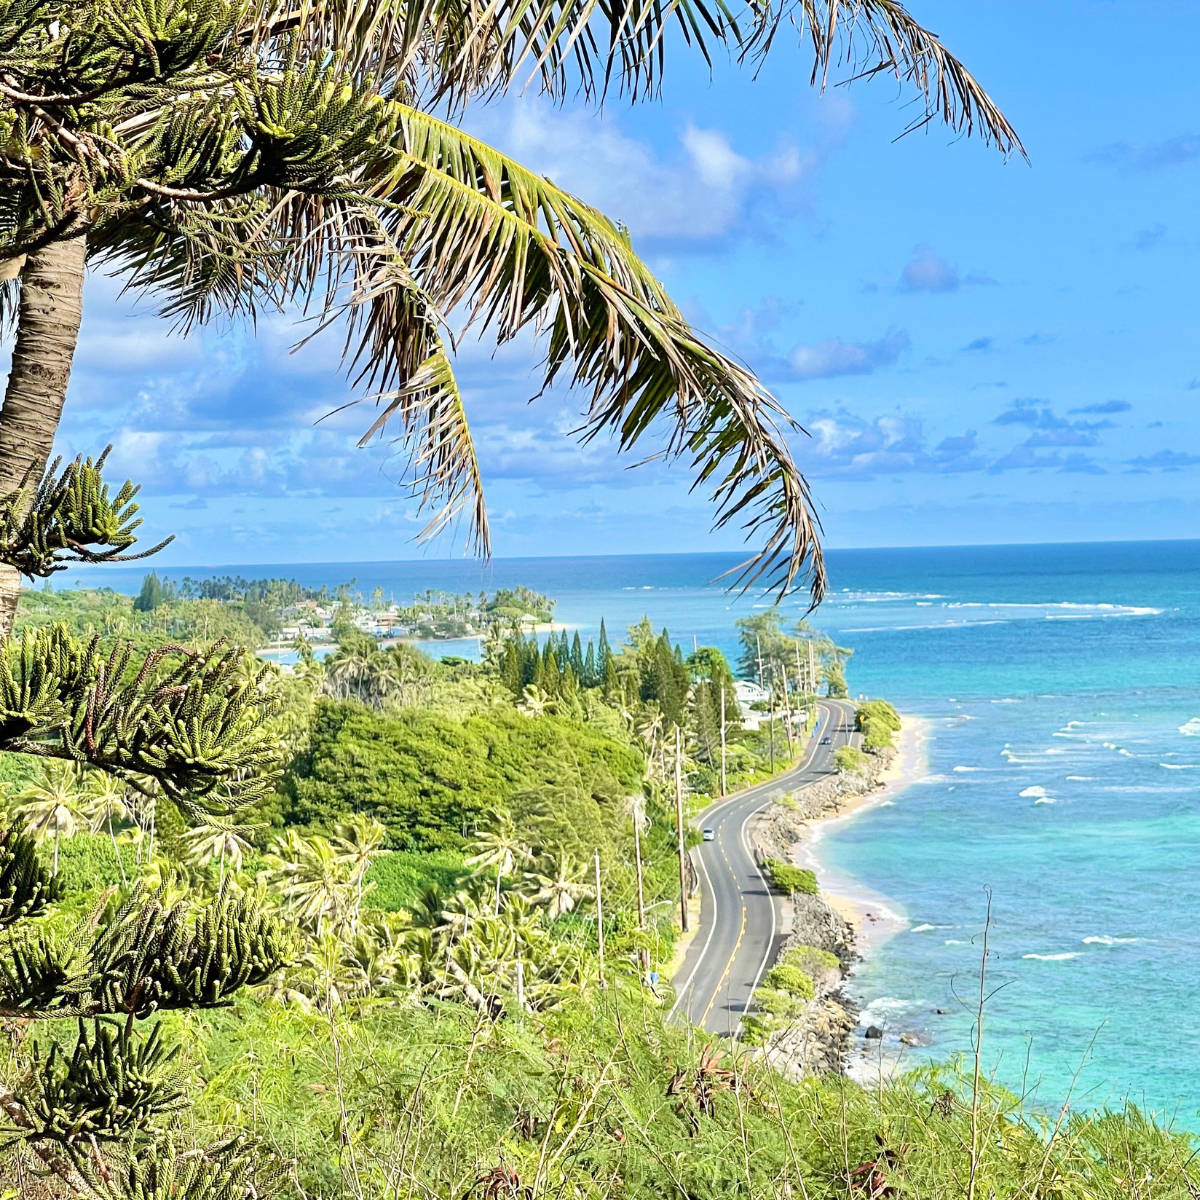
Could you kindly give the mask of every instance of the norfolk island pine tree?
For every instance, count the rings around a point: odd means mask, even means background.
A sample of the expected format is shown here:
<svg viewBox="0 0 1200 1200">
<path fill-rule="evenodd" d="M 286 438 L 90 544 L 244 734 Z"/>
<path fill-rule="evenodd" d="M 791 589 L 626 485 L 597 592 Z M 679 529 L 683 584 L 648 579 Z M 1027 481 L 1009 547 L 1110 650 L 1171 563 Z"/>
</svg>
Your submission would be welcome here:
<svg viewBox="0 0 1200 1200">
<path fill-rule="evenodd" d="M 825 580 L 807 488 L 785 442 L 786 416 L 749 371 L 702 343 L 634 252 L 626 235 L 599 213 L 433 114 L 500 95 L 527 76 L 554 98 L 577 86 L 589 97 L 652 95 L 680 38 L 707 57 L 718 46 L 749 59 L 766 52 L 785 18 L 797 18 L 811 45 L 814 81 L 840 60 L 868 70 L 894 70 L 917 86 L 931 115 L 1011 150 L 1020 146 L 1008 123 L 962 66 L 897 4 L 866 0 L 850 9 L 816 0 L 733 11 L 723 3 L 462 8 L 442 0 L 314 0 L 299 10 L 261 0 L 0 0 L 0 321 L 14 346 L 0 417 L 0 633 L 10 632 L 22 578 L 126 556 L 135 542 L 131 485 L 111 497 L 102 479 L 103 458 L 47 468 L 80 330 L 84 273 L 90 262 L 161 298 L 164 316 L 185 327 L 274 305 L 301 307 L 349 330 L 348 370 L 377 411 L 363 441 L 392 428 L 409 450 L 412 483 L 435 533 L 464 514 L 478 550 L 490 549 L 480 475 L 444 332 L 452 317 L 504 342 L 532 328 L 546 343 L 545 384 L 564 378 L 590 392 L 583 437 L 612 432 L 627 451 L 667 418 L 666 454 L 685 458 L 715 501 L 717 525 L 743 520 L 759 548 L 741 577 L 787 588 L 806 567 L 815 600 Z M 283 958 L 278 932 L 250 900 L 227 893 L 191 917 L 135 890 L 69 962 L 55 945 L 20 930 L 54 900 L 54 883 L 20 828 L 4 834 L 0 898 L 9 962 L 0 1002 L 23 1019 L 77 1016 L 82 1022 L 70 1057 L 30 1048 L 40 1091 L 0 1096 L 8 1120 L 72 1190 L 204 1200 L 250 1195 L 256 1158 L 232 1144 L 183 1157 L 158 1121 L 183 1103 L 157 1035 L 140 1036 L 137 1019 L 164 1008 L 221 1002 L 238 985 L 262 981 Z M 66 758 L 164 792 L 195 820 L 227 816 L 271 785 L 275 754 L 262 722 L 271 698 L 233 650 L 165 651 L 133 664 L 127 647 L 78 642 L 53 628 L 2 646 L 0 749 Z M 134 1063 L 147 1083 L 137 1095 L 116 1092 Z"/>
</svg>

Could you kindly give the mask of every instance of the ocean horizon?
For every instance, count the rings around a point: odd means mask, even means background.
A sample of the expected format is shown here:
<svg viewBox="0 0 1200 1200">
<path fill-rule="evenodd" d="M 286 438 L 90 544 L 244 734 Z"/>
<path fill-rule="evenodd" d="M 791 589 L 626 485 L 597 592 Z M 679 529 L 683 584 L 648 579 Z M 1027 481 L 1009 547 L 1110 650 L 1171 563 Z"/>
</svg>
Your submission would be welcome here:
<svg viewBox="0 0 1200 1200">
<path fill-rule="evenodd" d="M 1193 998 L 1200 967 L 1200 943 L 1190 933 L 1200 919 L 1200 659 L 1200 540 L 830 550 L 830 592 L 810 621 L 856 651 L 847 671 L 851 692 L 881 696 L 928 723 L 926 772 L 885 803 L 831 829 L 820 845 L 824 861 L 882 898 L 905 922 L 905 929 L 861 964 L 848 982 L 864 1020 L 929 1043 L 905 1052 L 911 1066 L 970 1051 L 985 912 L 991 895 L 989 992 L 983 1059 L 1000 1082 L 1045 1104 L 1095 1108 L 1129 1099 L 1200 1129 L 1200 1056 L 1192 1051 L 1200 1025 Z M 427 588 L 469 592 L 523 584 L 557 598 L 556 619 L 593 636 L 604 617 L 612 641 L 644 614 L 688 650 L 694 640 L 736 655 L 735 620 L 774 603 L 761 590 L 735 595 L 713 580 L 744 555 L 713 553 L 543 558 L 153 568 L 166 579 L 207 574 L 284 575 L 313 586 L 344 584 L 402 599 Z M 74 571 L 71 583 L 135 592 L 151 564 Z M 804 617 L 808 598 L 801 592 L 781 602 L 785 620 Z"/>
</svg>

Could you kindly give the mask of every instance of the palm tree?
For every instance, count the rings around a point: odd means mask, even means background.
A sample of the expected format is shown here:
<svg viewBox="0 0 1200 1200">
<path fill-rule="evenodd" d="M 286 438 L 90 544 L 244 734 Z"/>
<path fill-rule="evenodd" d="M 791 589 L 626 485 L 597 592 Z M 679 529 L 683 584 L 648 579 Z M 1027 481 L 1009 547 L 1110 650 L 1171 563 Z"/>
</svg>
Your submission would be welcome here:
<svg viewBox="0 0 1200 1200">
<path fill-rule="evenodd" d="M 545 906 L 551 918 L 556 918 L 573 911 L 580 899 L 593 895 L 593 889 L 582 882 L 585 871 L 563 851 L 547 864 L 545 873 L 531 872 L 526 877 L 533 890 L 529 897 L 532 904 Z"/>
<path fill-rule="evenodd" d="M 331 841 L 319 835 L 306 836 L 291 828 L 276 842 L 274 851 L 268 858 L 266 881 L 272 892 L 279 896 L 301 924 L 320 936 L 327 931 L 347 930 L 352 925 L 365 889 L 340 857 Z"/>
<path fill-rule="evenodd" d="M 378 821 L 361 814 L 356 814 L 338 826 L 331 841 L 336 861 L 348 871 L 349 878 L 358 892 L 355 910 L 356 919 L 360 912 L 366 874 L 374 858 L 378 855 L 386 833 L 385 827 Z"/>
<path fill-rule="evenodd" d="M 492 826 L 476 834 L 473 855 L 465 861 L 475 869 L 476 875 L 495 871 L 495 911 L 499 913 L 502 881 L 513 874 L 517 865 L 528 861 L 531 853 L 507 813 L 496 813 Z"/>
<path fill-rule="evenodd" d="M 431 533 L 465 513 L 480 551 L 490 546 L 480 472 L 444 330 L 475 325 L 502 343 L 532 331 L 545 337 L 544 385 L 567 380 L 590 393 L 581 437 L 615 434 L 619 450 L 630 451 L 665 426 L 667 456 L 683 456 L 716 505 L 716 523 L 746 522 L 761 546 L 742 577 L 788 585 L 807 564 L 816 597 L 825 582 L 807 488 L 787 449 L 785 413 L 748 370 L 702 341 L 633 249 L 626 232 L 584 203 L 443 119 L 529 83 L 558 99 L 578 89 L 596 101 L 618 92 L 638 100 L 658 93 L 667 57 L 687 46 L 707 59 L 718 47 L 755 62 L 789 23 L 803 31 L 814 83 L 825 84 L 831 66 L 901 76 L 926 101 L 913 126 L 938 118 L 1009 150 L 1021 148 L 1015 132 L 970 73 L 895 0 L 755 0 L 740 7 L 720 0 L 597 6 L 590 0 L 511 7 L 450 0 L 265 0 L 27 0 L 25 18 L 0 24 L 0 128 L 0 319 L 15 328 L 11 367 L 0 415 L 0 498 L 41 477 L 61 415 L 81 321 L 84 269 L 89 262 L 162 299 L 163 313 L 185 327 L 278 304 L 308 306 L 320 327 L 345 326 L 348 370 L 378 408 L 364 441 L 395 423 Z M 19 585 L 16 568 L 5 565 L 0 583 L 0 633 L 10 629 Z M 19 519 L 33 498 L 21 496 L 12 510 Z"/>
<path fill-rule="evenodd" d="M 74 765 L 48 761 L 41 764 L 37 777 L 18 792 L 15 798 L 17 802 L 16 813 L 25 823 L 30 833 L 40 841 L 49 838 L 53 841 L 53 873 L 57 875 L 59 860 L 59 847 L 61 838 L 70 838 L 85 819 L 86 802 L 82 789 L 81 771 Z"/>
<path fill-rule="evenodd" d="M 525 686 L 522 693 L 522 697 L 517 706 L 519 712 L 531 717 L 542 716 L 551 711 L 554 703 L 551 697 L 539 686 L 531 683 Z"/>
<path fill-rule="evenodd" d="M 246 853 L 252 849 L 251 843 L 236 830 L 213 825 L 198 825 L 186 831 L 181 838 L 184 845 L 184 860 L 192 865 L 204 865 L 217 858 L 219 865 L 219 879 L 223 881 L 227 862 L 234 871 L 240 870 Z"/>
</svg>

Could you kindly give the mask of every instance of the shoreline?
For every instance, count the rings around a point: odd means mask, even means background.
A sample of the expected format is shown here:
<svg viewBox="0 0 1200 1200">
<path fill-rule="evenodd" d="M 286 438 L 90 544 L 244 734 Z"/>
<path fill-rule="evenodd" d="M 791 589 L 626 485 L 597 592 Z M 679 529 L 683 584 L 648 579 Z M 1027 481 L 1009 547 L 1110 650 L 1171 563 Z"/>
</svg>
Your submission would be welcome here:
<svg viewBox="0 0 1200 1200">
<path fill-rule="evenodd" d="M 928 772 L 928 742 L 935 723 L 901 712 L 901 728 L 892 749 L 869 754 L 869 767 L 862 773 L 837 774 L 809 785 L 764 811 L 753 833 L 757 854 L 780 857 L 815 874 L 819 890 L 812 894 L 794 895 L 785 922 L 784 954 L 794 948 L 815 947 L 835 955 L 837 967 L 813 974 L 815 992 L 801 1017 L 769 1034 L 763 1050 L 768 1061 L 796 1079 L 835 1071 L 861 1084 L 873 1084 L 892 1072 L 895 1054 L 890 1043 L 885 1048 L 880 1029 L 870 1029 L 861 1000 L 850 995 L 858 969 L 882 944 L 911 927 L 911 922 L 900 906 L 845 870 L 835 868 L 821 852 L 826 833 L 876 807 L 891 804 L 894 797 Z"/>
<path fill-rule="evenodd" d="M 834 868 L 822 857 L 819 847 L 827 832 L 857 819 L 865 811 L 892 803 L 894 794 L 905 790 L 928 772 L 928 745 L 933 723 L 919 716 L 900 713 L 902 724 L 893 758 L 876 778 L 876 786 L 871 790 L 848 799 L 835 810 L 808 821 L 804 837 L 792 848 L 797 863 L 815 871 L 823 899 L 854 931 L 858 956 L 864 960 L 870 952 L 908 927 L 908 918 L 891 899 L 873 890 L 865 880 Z"/>
</svg>

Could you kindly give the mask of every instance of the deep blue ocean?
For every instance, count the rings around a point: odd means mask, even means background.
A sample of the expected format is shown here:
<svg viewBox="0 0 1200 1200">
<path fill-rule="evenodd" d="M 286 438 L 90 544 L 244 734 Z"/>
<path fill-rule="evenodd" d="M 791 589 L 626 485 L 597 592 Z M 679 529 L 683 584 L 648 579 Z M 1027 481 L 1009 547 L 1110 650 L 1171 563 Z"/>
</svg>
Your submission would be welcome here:
<svg viewBox="0 0 1200 1200">
<path fill-rule="evenodd" d="M 984 1061 L 1000 1080 L 1053 1108 L 1067 1099 L 1087 1109 L 1132 1099 L 1195 1129 L 1200 1125 L 1200 541 L 830 552 L 831 592 L 812 621 L 856 651 L 849 670 L 850 690 L 882 696 L 929 722 L 928 761 L 918 779 L 893 798 L 829 832 L 820 848 L 826 861 L 887 899 L 907 927 L 873 954 L 852 979 L 853 990 L 873 1018 L 932 1039 L 929 1049 L 907 1051 L 910 1063 L 969 1050 L 988 889 L 992 898 L 991 947 Z M 594 634 L 603 615 L 612 639 L 645 614 L 689 649 L 693 638 L 735 653 L 734 619 L 769 604 L 762 595 L 730 596 L 714 579 L 738 559 L 732 554 L 503 560 L 485 566 L 463 560 L 164 570 L 160 574 L 286 575 L 314 585 L 349 582 L 367 595 L 377 586 L 400 601 L 425 588 L 476 591 L 521 583 L 558 598 L 557 619 Z M 136 591 L 143 568 L 73 571 L 71 580 Z M 802 616 L 807 600 L 798 596 L 782 605 L 788 619 Z"/>
</svg>

